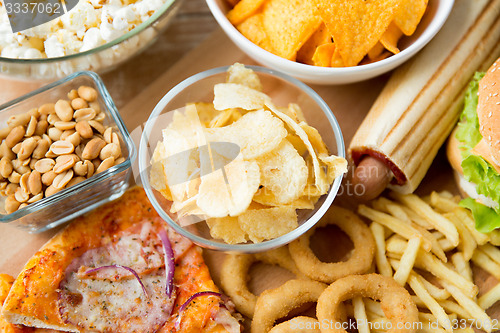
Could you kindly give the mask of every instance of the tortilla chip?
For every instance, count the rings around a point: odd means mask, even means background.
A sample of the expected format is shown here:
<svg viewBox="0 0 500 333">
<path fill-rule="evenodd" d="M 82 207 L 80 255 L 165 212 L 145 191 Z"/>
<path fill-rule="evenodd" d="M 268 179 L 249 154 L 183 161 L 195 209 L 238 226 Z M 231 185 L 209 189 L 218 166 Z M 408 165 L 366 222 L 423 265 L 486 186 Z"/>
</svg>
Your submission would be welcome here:
<svg viewBox="0 0 500 333">
<path fill-rule="evenodd" d="M 331 67 L 345 67 L 344 62 L 338 49 L 339 48 L 335 48 L 334 54 L 333 54 L 331 62 Z"/>
<path fill-rule="evenodd" d="M 262 14 L 255 14 L 247 19 L 236 27 L 245 37 L 255 44 L 268 52 L 275 53 L 275 52 L 264 29 L 262 21 Z"/>
<path fill-rule="evenodd" d="M 255 14 L 265 1 L 266 0 L 240 0 L 234 7 L 234 8 L 227 13 L 227 18 L 233 25 L 237 25 L 241 23 L 254 14 Z"/>
<path fill-rule="evenodd" d="M 330 34 L 323 21 L 318 28 L 297 52 L 296 61 L 310 65 L 314 65 L 313 58 L 314 53 L 316 52 L 316 48 L 321 45 L 333 42 L 332 36 Z"/>
<path fill-rule="evenodd" d="M 421 19 L 424 14 L 427 7 L 428 0 L 402 0 L 396 13 L 394 19 L 395 23 L 400 29 L 404 34 L 408 36 L 414 33 Z"/>
<path fill-rule="evenodd" d="M 338 0 L 334 1 L 326 0 L 314 0 L 320 15 L 332 36 L 342 58 L 345 66 L 356 66 L 375 45 L 386 30 L 394 17 L 399 0 Z"/>
<path fill-rule="evenodd" d="M 379 57 L 384 51 L 385 50 L 384 45 L 381 44 L 383 43 L 377 42 L 373 48 L 369 51 L 367 55 L 370 60 L 373 60 Z"/>
<path fill-rule="evenodd" d="M 393 22 L 389 25 L 389 26 L 385 33 L 381 36 L 380 42 L 385 48 L 386 49 L 394 54 L 396 54 L 400 52 L 400 51 L 397 46 L 399 40 L 403 34 L 403 33 L 397 25 Z"/>
<path fill-rule="evenodd" d="M 327 43 L 329 44 L 325 44 L 318 46 L 313 56 L 313 62 L 315 66 L 328 67 L 330 67 L 332 58 L 335 50 L 335 44 L 333 43 Z"/>
<path fill-rule="evenodd" d="M 269 0 L 263 5 L 262 12 L 262 21 L 264 28 L 272 47 L 277 55 L 286 59 L 295 60 L 297 52 L 302 46 L 317 29 L 321 23 L 321 21 L 313 5 L 310 1 L 294 0 Z"/>
</svg>

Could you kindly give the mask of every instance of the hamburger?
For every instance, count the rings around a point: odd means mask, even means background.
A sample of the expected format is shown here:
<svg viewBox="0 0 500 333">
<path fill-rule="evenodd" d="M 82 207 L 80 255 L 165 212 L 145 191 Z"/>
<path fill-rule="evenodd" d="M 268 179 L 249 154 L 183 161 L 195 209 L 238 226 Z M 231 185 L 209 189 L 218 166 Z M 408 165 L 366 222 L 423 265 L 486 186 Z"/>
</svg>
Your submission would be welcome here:
<svg viewBox="0 0 500 333">
<path fill-rule="evenodd" d="M 494 233 L 500 232 L 500 83 L 500 58 L 484 73 L 476 73 L 468 88 L 464 103 L 464 109 L 460 117 L 460 121 L 451 136 L 447 148 L 447 156 L 455 172 L 457 184 L 462 192 L 467 198 L 461 201 L 460 205 L 471 210 L 476 224 L 476 229 L 481 232 L 487 233 L 497 229 Z"/>
</svg>

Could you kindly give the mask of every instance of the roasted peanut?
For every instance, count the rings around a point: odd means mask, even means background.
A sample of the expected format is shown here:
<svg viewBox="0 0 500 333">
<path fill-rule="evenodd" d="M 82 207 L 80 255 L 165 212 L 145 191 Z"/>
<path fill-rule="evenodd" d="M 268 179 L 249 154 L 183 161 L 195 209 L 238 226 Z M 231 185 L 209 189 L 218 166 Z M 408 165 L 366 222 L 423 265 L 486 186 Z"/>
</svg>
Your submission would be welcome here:
<svg viewBox="0 0 500 333">
<path fill-rule="evenodd" d="M 30 174 L 30 172 L 23 174 L 21 177 L 19 185 L 22 190 L 23 191 L 29 194 L 28 181 Z"/>
<path fill-rule="evenodd" d="M 50 158 L 53 159 L 57 157 L 58 155 L 54 153 L 54 152 L 49 149 L 45 155 L 46 158 Z"/>
<path fill-rule="evenodd" d="M 123 157 L 121 157 L 115 160 L 115 165 L 117 165 L 123 163 L 126 159 Z"/>
<path fill-rule="evenodd" d="M 88 160 L 87 160 L 83 162 L 87 167 L 87 178 L 89 178 L 93 176 L 96 168 L 92 162 Z"/>
<path fill-rule="evenodd" d="M 41 173 L 35 170 L 30 173 L 28 180 L 28 188 L 30 193 L 34 195 L 38 195 L 42 190 Z"/>
<path fill-rule="evenodd" d="M 77 156 L 73 154 L 69 155 L 64 155 L 57 157 L 55 167 L 54 165 L 53 171 L 59 174 L 60 173 L 67 171 L 67 170 L 72 168 L 78 160 Z"/>
<path fill-rule="evenodd" d="M 27 113 L 23 113 L 23 114 L 14 115 L 10 117 L 7 121 L 8 126 L 12 128 L 19 126 L 22 126 L 27 125 L 31 118 L 31 115 Z"/>
<path fill-rule="evenodd" d="M 94 88 L 87 86 L 80 86 L 77 91 L 79 96 L 84 99 L 88 102 L 92 102 L 96 101 L 97 97 L 97 92 Z"/>
<path fill-rule="evenodd" d="M 21 147 L 18 153 L 17 154 L 18 159 L 23 160 L 29 158 L 37 146 L 38 142 L 35 138 L 31 137 L 26 139 L 22 142 Z"/>
<path fill-rule="evenodd" d="M 89 103 L 89 107 L 95 110 L 98 115 L 101 111 L 101 108 L 99 102 L 95 101 L 96 102 L 91 102 Z"/>
<path fill-rule="evenodd" d="M 84 164 L 84 161 L 77 161 L 73 167 L 74 173 L 78 176 L 86 176 L 88 171 L 88 168 L 86 164 Z"/>
<path fill-rule="evenodd" d="M 55 105 L 55 111 L 57 115 L 61 120 L 61 121 L 68 122 L 72 120 L 73 118 L 73 109 L 69 101 L 65 100 L 58 100 Z"/>
<path fill-rule="evenodd" d="M 32 155 L 33 158 L 38 159 L 44 158 L 46 154 L 50 147 L 50 142 L 46 139 L 43 139 L 39 140 L 35 149 L 33 150 Z"/>
<path fill-rule="evenodd" d="M 52 170 L 56 163 L 53 159 L 48 158 L 45 158 L 41 159 L 35 163 L 35 170 L 43 174 L 48 172 Z"/>
<path fill-rule="evenodd" d="M 70 130 L 75 128 L 76 122 L 70 121 L 69 122 L 59 121 L 60 122 L 55 122 L 54 125 L 57 128 L 63 131 Z"/>
<path fill-rule="evenodd" d="M 42 137 L 42 139 L 46 140 L 50 144 L 52 143 L 52 139 L 46 134 L 43 134 Z"/>
<path fill-rule="evenodd" d="M 13 171 L 13 167 L 12 163 L 10 159 L 6 157 L 3 157 L 0 161 L 0 173 L 3 178 L 8 178 L 11 174 Z"/>
<path fill-rule="evenodd" d="M 92 160 L 98 157 L 100 152 L 105 145 L 106 145 L 105 141 L 99 138 L 94 138 L 87 143 L 82 153 L 82 157 L 85 159 Z"/>
<path fill-rule="evenodd" d="M 58 189 L 63 189 L 69 181 L 73 178 L 73 174 L 74 174 L 72 169 L 57 175 L 54 179 L 51 186 L 52 186 Z"/>
<path fill-rule="evenodd" d="M 64 130 L 62 134 L 61 135 L 60 140 L 64 140 L 69 136 L 76 132 L 74 129 L 70 129 L 68 130 Z"/>
<path fill-rule="evenodd" d="M 62 136 L 62 131 L 59 129 L 55 127 L 52 127 L 48 129 L 48 135 L 52 141 L 56 141 L 60 140 L 61 134 Z"/>
<path fill-rule="evenodd" d="M 99 132 L 101 135 L 105 132 L 105 127 L 99 122 L 94 120 L 90 120 L 89 122 L 88 120 L 89 125 Z"/>
<path fill-rule="evenodd" d="M 24 161 L 23 160 L 15 159 L 16 160 L 12 160 L 12 165 L 15 171 L 16 171 L 21 175 L 22 175 L 30 171 L 31 171 L 29 167 L 30 166 L 25 165 Z M 29 162 L 28 163 L 29 165 Z"/>
<path fill-rule="evenodd" d="M 14 183 L 9 183 L 6 187 L 5 191 L 6 195 L 13 195 L 19 186 L 18 184 Z"/>
<path fill-rule="evenodd" d="M 14 147 L 12 147 L 13 154 L 14 152 L 17 155 L 19 152 L 21 148 L 22 144 L 22 142 L 17 143 Z"/>
<path fill-rule="evenodd" d="M 79 97 L 78 93 L 76 89 L 72 89 L 67 95 L 70 100 L 77 98 L 79 98 Z"/>
<path fill-rule="evenodd" d="M 58 115 L 54 113 L 49 115 L 48 114 L 47 120 L 50 125 L 54 125 L 56 122 L 63 121 L 57 116 Z"/>
<path fill-rule="evenodd" d="M 41 192 L 37 194 L 30 198 L 27 202 L 29 203 L 33 203 L 42 199 L 43 197 L 43 192 Z"/>
<path fill-rule="evenodd" d="M 31 161 L 31 158 L 26 158 L 28 159 L 20 160 L 19 159 L 19 163 L 24 166 L 29 166 Z"/>
<path fill-rule="evenodd" d="M 101 112 L 97 114 L 94 119 L 96 121 L 98 121 L 102 123 L 104 120 L 106 116 L 107 115 L 103 112 Z"/>
<path fill-rule="evenodd" d="M 11 148 L 15 146 L 17 143 L 21 141 L 25 134 L 25 130 L 23 126 L 16 126 L 18 127 L 14 127 L 8 135 L 5 140 L 7 147 Z"/>
<path fill-rule="evenodd" d="M 38 108 L 40 115 L 48 115 L 54 113 L 55 113 L 55 104 L 53 103 L 47 103 L 45 104 L 44 104 Z"/>
<path fill-rule="evenodd" d="M 52 170 L 48 172 L 43 174 L 42 177 L 42 183 L 47 186 L 50 186 L 53 182 L 53 181 L 58 174 L 57 174 Z"/>
<path fill-rule="evenodd" d="M 12 151 L 7 145 L 5 141 L 0 144 L 0 156 L 1 158 L 5 157 L 11 160 L 16 158 L 16 154 L 12 152 Z"/>
<path fill-rule="evenodd" d="M 96 173 L 99 173 L 104 171 L 108 169 L 114 165 L 114 158 L 112 157 L 108 157 L 100 163 L 99 167 L 97 168 Z"/>
<path fill-rule="evenodd" d="M 28 203 L 24 202 L 26 203 L 21 203 L 21 204 L 18 209 L 19 210 L 24 208 L 28 206 Z"/>
<path fill-rule="evenodd" d="M 76 178 L 71 179 L 66 186 L 66 187 L 70 187 L 79 183 L 87 179 L 83 178 L 85 177 L 74 177 Z"/>
<path fill-rule="evenodd" d="M 84 121 L 84 120 L 88 121 L 94 119 L 96 116 L 96 112 L 94 109 L 90 108 L 82 108 L 84 109 L 80 109 L 74 112 L 74 118 L 76 122 Z"/>
<path fill-rule="evenodd" d="M 102 149 L 99 156 L 101 160 L 105 160 L 109 157 L 113 157 L 115 159 L 119 158 L 121 155 L 121 150 L 119 145 L 114 143 L 110 143 L 103 147 Z"/>
<path fill-rule="evenodd" d="M 35 117 L 37 120 L 40 116 L 40 113 L 38 109 L 39 108 L 34 108 L 30 110 L 29 109 L 28 114 L 31 116 Z"/>
<path fill-rule="evenodd" d="M 74 145 L 72 146 L 78 147 L 81 142 L 81 138 L 79 133 L 75 132 L 64 139 L 64 140 L 72 143 Z"/>
<path fill-rule="evenodd" d="M 61 190 L 62 189 L 55 188 L 55 187 L 51 185 L 52 186 L 47 187 L 47 189 L 45 191 L 45 196 L 47 197 L 51 197 L 49 196 L 53 195 Z"/>
<path fill-rule="evenodd" d="M 5 201 L 5 209 L 8 215 L 18 210 L 19 207 L 21 203 L 19 202 L 15 199 L 15 195 L 12 194 L 7 197 Z"/>
<path fill-rule="evenodd" d="M 60 155 L 69 154 L 73 152 L 75 147 L 74 146 L 71 142 L 59 140 L 59 141 L 54 142 L 50 147 L 49 151 L 57 155 Z"/>
<path fill-rule="evenodd" d="M 94 170 L 98 170 L 97 169 L 101 163 L 102 161 L 98 158 L 95 159 L 91 161 L 94 167 Z"/>
<path fill-rule="evenodd" d="M 29 197 L 29 194 L 22 189 L 22 187 L 21 187 L 17 189 L 14 195 L 16 200 L 21 203 L 28 201 Z"/>
<path fill-rule="evenodd" d="M 72 108 L 75 110 L 86 108 L 88 107 L 88 103 L 82 98 L 76 98 L 72 100 L 71 103 Z"/>
<path fill-rule="evenodd" d="M 88 139 L 92 138 L 93 134 L 93 131 L 91 127 L 88 122 L 84 120 L 82 121 L 77 122 L 75 128 L 82 138 L 87 139 Z"/>
<path fill-rule="evenodd" d="M 6 127 L 1 129 L 0 130 L 0 140 L 1 140 L 5 139 L 8 135 L 10 133 L 11 129 L 10 127 Z"/>
<path fill-rule="evenodd" d="M 29 165 L 30 169 L 35 170 L 35 165 L 38 160 L 39 159 L 33 158 L 31 158 L 30 161 Z"/>
<path fill-rule="evenodd" d="M 25 134 L 26 137 L 30 137 L 34 135 L 37 125 L 38 121 L 37 120 L 34 116 L 31 116 L 31 118 L 27 126 Z"/>
<path fill-rule="evenodd" d="M 46 133 L 47 129 L 49 125 L 47 121 L 45 120 L 39 120 L 37 123 L 36 128 L 34 134 L 40 136 L 41 136 Z"/>
<path fill-rule="evenodd" d="M 19 184 L 21 176 L 18 172 L 14 170 L 8 178 L 8 180 L 12 183 Z"/>
<path fill-rule="evenodd" d="M 112 139 L 113 129 L 110 127 L 109 127 L 104 131 L 103 136 L 104 139 L 107 144 L 112 143 Z"/>
</svg>

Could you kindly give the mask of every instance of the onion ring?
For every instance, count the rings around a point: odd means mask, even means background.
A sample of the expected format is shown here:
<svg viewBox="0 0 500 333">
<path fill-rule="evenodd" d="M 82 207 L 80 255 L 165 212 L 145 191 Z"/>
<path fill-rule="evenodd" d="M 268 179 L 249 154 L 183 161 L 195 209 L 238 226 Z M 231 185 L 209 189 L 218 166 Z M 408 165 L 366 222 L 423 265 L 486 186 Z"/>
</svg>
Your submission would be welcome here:
<svg viewBox="0 0 500 333">
<path fill-rule="evenodd" d="M 302 316 L 299 316 L 289 320 L 281 323 L 273 327 L 268 333 L 288 333 L 292 331 L 295 333 L 320 333 L 320 324 L 318 320 L 314 318 Z"/>
<path fill-rule="evenodd" d="M 368 297 L 380 301 L 383 312 L 391 322 L 393 326 L 385 333 L 415 333 L 418 327 L 415 323 L 419 322 L 417 307 L 406 289 L 400 286 L 393 278 L 384 276 L 377 274 L 368 274 L 366 275 L 353 275 L 342 278 L 333 283 L 320 295 L 317 305 L 317 317 L 320 322 L 328 322 L 329 324 L 322 328 L 321 333 L 346 333 L 348 332 L 339 325 L 345 310 L 341 303 L 356 296 Z"/>
<path fill-rule="evenodd" d="M 375 252 L 375 241 L 367 225 L 354 213 L 350 211 L 336 206 L 332 206 L 322 219 L 310 230 L 305 234 L 295 241 L 289 244 L 290 253 L 299 270 L 308 277 L 314 280 L 326 283 L 331 283 L 338 279 L 349 275 L 366 273 L 370 270 L 373 260 Z M 332 224 L 337 226 L 350 237 L 354 245 L 354 249 L 349 260 L 344 262 L 328 263 L 320 261 L 313 252 L 310 247 L 310 238 L 317 228 Z"/>
<path fill-rule="evenodd" d="M 249 269 L 254 262 L 262 262 L 273 265 L 277 265 L 292 272 L 299 278 L 304 278 L 304 275 L 299 271 L 291 257 L 287 246 L 283 247 L 257 254 L 231 254 L 227 255 L 222 267 L 221 274 L 221 284 L 225 292 L 231 299 L 234 303 L 237 310 L 244 315 L 249 318 L 253 317 L 255 305 L 257 300 L 257 296 L 250 292 L 247 286 L 248 274 Z"/>
<path fill-rule="evenodd" d="M 272 329 L 274 324 L 277 320 L 286 316 L 293 309 L 310 302 L 316 302 L 327 286 L 320 282 L 308 280 L 289 280 L 279 287 L 275 289 L 264 291 L 258 298 L 256 303 L 254 317 L 251 324 L 251 333 L 267 333 Z"/>
</svg>

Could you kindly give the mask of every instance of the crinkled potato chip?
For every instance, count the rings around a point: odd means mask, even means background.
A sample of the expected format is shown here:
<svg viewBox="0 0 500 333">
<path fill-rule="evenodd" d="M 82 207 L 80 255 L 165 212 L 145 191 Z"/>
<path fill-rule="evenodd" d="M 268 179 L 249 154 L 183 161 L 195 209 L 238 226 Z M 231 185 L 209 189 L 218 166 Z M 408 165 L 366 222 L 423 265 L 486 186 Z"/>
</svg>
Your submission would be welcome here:
<svg viewBox="0 0 500 333">
<path fill-rule="evenodd" d="M 326 175 L 321 171 L 317 155 L 313 148 L 305 131 L 296 123 L 288 116 L 276 109 L 276 107 L 271 103 L 266 103 L 266 106 L 290 127 L 294 130 L 296 135 L 302 140 L 307 148 L 312 160 L 315 179 L 315 185 L 322 193 L 326 193 L 328 191 L 329 185 L 326 181 Z"/>
<path fill-rule="evenodd" d="M 244 243 L 248 241 L 246 234 L 241 228 L 239 224 L 238 217 L 226 217 L 222 218 L 211 218 L 206 220 L 208 226 L 210 230 L 210 235 L 215 239 L 220 239 L 229 244 L 233 244 Z"/>
<path fill-rule="evenodd" d="M 424 14 L 427 7 L 428 0 L 401 0 L 394 19 L 395 23 L 401 30 L 406 36 L 412 35 L 415 31 L 421 19 Z"/>
<path fill-rule="evenodd" d="M 397 25 L 393 22 L 389 25 L 389 27 L 388 28 L 382 36 L 380 40 L 380 42 L 385 48 L 386 49 L 392 53 L 395 54 L 399 53 L 400 51 L 397 46 L 399 40 L 403 34 L 403 33 Z"/>
<path fill-rule="evenodd" d="M 318 28 L 297 52 L 296 60 L 305 64 L 314 65 L 313 56 L 315 52 L 317 47 L 321 45 L 334 42 L 331 36 L 324 23 L 322 22 Z"/>
<path fill-rule="evenodd" d="M 263 49 L 267 51 L 275 54 L 276 53 L 271 45 L 271 44 L 263 25 L 262 18 L 263 17 L 261 13 L 252 16 L 247 19 L 236 27 L 242 34 L 252 42 Z"/>
<path fill-rule="evenodd" d="M 265 240 L 277 238 L 293 230 L 298 227 L 297 215 L 293 207 L 283 206 L 285 207 L 274 207 L 265 209 L 249 210 L 238 216 L 238 219 L 241 229 L 248 234 L 249 239 L 254 242 L 261 242 Z"/>
<path fill-rule="evenodd" d="M 258 91 L 262 91 L 262 84 L 258 76 L 252 69 L 246 68 L 242 63 L 236 63 L 229 67 L 226 78 L 226 83 L 236 83 L 241 84 Z"/>
<path fill-rule="evenodd" d="M 270 97 L 263 93 L 241 84 L 233 83 L 219 83 L 214 86 L 214 99 L 213 103 L 215 108 L 220 111 L 232 108 L 241 108 L 247 110 L 257 110 L 263 108 L 266 102 L 270 101 Z"/>
<path fill-rule="evenodd" d="M 321 19 L 317 14 L 315 7 L 310 1 L 294 0 L 269 0 L 262 6 L 262 21 L 266 34 L 269 39 L 270 43 L 276 54 L 286 59 L 295 60 L 297 52 L 313 33 L 317 30 L 321 23 Z"/>
<path fill-rule="evenodd" d="M 202 176 L 198 194 L 197 203 L 198 207 L 208 216 L 215 217 L 236 216 L 244 212 L 250 204 L 255 193 L 258 189 L 260 184 L 260 171 L 257 163 L 253 161 L 246 161 L 239 159 L 235 159 L 223 168 L 209 174 Z"/>
<path fill-rule="evenodd" d="M 262 5 L 266 0 L 240 0 L 234 7 L 234 8 L 229 11 L 227 15 L 228 20 L 234 25 L 237 25 L 241 23 L 256 12 L 257 12 Z"/>
<path fill-rule="evenodd" d="M 327 43 L 329 44 L 324 44 L 317 47 L 315 52 L 313 56 L 313 62 L 315 66 L 326 67 L 330 67 L 333 56 L 336 48 L 334 43 Z"/>
<path fill-rule="evenodd" d="M 304 160 L 290 142 L 285 139 L 283 139 L 279 146 L 275 149 L 267 154 L 261 156 L 256 160 L 259 166 L 261 178 L 260 182 L 265 188 L 273 193 L 277 201 L 282 204 L 287 204 L 299 198 L 307 182 L 308 170 Z"/>
<path fill-rule="evenodd" d="M 338 0 L 334 1 L 326 0 L 313 0 L 317 7 L 319 14 L 333 37 L 335 45 L 338 49 L 345 66 L 356 66 L 375 45 L 386 30 L 393 19 L 400 0 Z"/>
<path fill-rule="evenodd" d="M 215 142 L 229 142 L 237 144 L 240 148 L 244 159 L 254 159 L 275 149 L 286 136 L 287 132 L 282 121 L 278 118 L 274 117 L 269 111 L 259 110 L 258 111 L 250 112 L 243 116 L 237 121 L 228 126 L 220 128 L 211 128 L 205 130 L 208 141 Z"/>
</svg>

